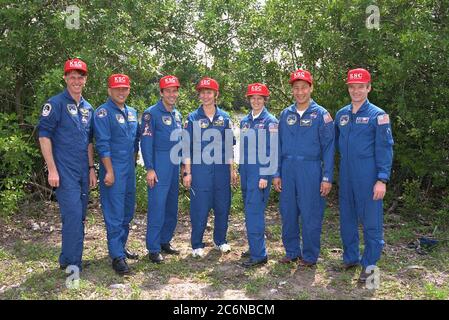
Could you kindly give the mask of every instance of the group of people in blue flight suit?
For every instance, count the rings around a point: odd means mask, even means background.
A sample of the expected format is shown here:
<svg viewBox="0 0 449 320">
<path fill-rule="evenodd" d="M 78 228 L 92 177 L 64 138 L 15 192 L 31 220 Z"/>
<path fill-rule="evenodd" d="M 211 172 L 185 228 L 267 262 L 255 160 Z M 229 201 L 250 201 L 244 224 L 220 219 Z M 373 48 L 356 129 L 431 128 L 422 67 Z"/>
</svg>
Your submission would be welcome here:
<svg viewBox="0 0 449 320">
<path fill-rule="evenodd" d="M 232 250 L 226 238 L 231 204 L 231 186 L 237 186 L 240 177 L 249 249 L 241 254 L 246 258 L 241 266 L 248 268 L 265 264 L 268 260 L 265 238 L 265 212 L 272 184 L 280 195 L 280 208 L 285 256 L 278 262 L 284 264 L 296 262 L 305 267 L 315 266 L 320 253 L 320 242 L 326 199 L 332 188 L 335 152 L 340 152 L 339 181 L 340 228 L 343 245 L 343 261 L 345 270 L 362 265 L 359 281 L 366 281 L 370 274 L 366 269 L 377 264 L 383 248 L 383 200 L 390 177 L 393 155 L 393 140 L 389 115 L 367 100 L 372 85 L 370 73 L 364 69 L 349 70 L 347 82 L 351 103 L 337 112 L 335 121 L 327 110 L 312 99 L 313 77 L 309 71 L 301 69 L 291 73 L 290 82 L 295 103 L 283 110 L 278 119 L 266 109 L 270 93 L 266 84 L 254 83 L 248 85 L 246 94 L 251 110 L 240 122 L 240 155 L 238 173 L 235 169 L 233 149 L 236 143 L 229 114 L 217 106 L 220 85 L 213 78 L 203 77 L 196 87 L 201 105 L 184 120 L 175 106 L 179 95 L 180 81 L 173 75 L 163 76 L 159 82 L 161 100 L 143 112 L 140 120 L 136 110 L 126 104 L 131 85 L 128 75 L 114 74 L 108 78 L 108 100 L 95 110 L 81 95 L 87 78 L 87 64 L 79 59 L 69 59 L 64 66 L 64 77 L 67 87 L 63 92 L 49 99 L 43 106 L 38 128 L 42 153 L 48 168 L 48 182 L 56 191 L 62 223 L 62 245 L 59 264 L 64 269 L 71 264 L 83 269 L 82 258 L 84 231 L 89 189 L 96 186 L 97 180 L 94 164 L 93 139 L 100 159 L 99 183 L 100 187 L 100 200 L 107 232 L 108 248 L 113 268 L 119 275 L 131 272 L 126 259 L 138 259 L 138 255 L 129 251 L 126 245 L 135 209 L 136 179 L 135 168 L 140 147 L 145 168 L 148 188 L 148 201 L 146 245 L 150 262 L 159 263 L 164 261 L 162 254 L 180 254 L 171 244 L 178 219 L 179 176 L 190 193 L 190 208 L 192 256 L 201 258 L 205 255 L 203 239 L 210 210 L 214 212 L 213 246 L 224 254 Z M 365 250 L 360 258 L 358 224 L 363 226 Z"/>
</svg>

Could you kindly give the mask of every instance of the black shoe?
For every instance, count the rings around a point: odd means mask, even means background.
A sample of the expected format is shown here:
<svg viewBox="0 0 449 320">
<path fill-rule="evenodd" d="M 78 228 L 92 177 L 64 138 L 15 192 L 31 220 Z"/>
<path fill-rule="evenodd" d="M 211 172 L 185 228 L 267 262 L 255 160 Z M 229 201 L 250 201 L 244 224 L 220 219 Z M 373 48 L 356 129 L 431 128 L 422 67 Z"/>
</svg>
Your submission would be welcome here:
<svg viewBox="0 0 449 320">
<path fill-rule="evenodd" d="M 84 260 L 86 261 L 82 261 L 82 265 L 81 265 L 83 270 L 88 267 L 92 264 L 92 262 L 88 260 Z M 66 270 L 69 265 L 60 265 L 60 269 L 62 270 Z"/>
<path fill-rule="evenodd" d="M 117 258 L 112 260 L 112 267 L 117 274 L 122 275 L 130 273 L 130 269 L 126 262 L 127 261 L 123 258 Z"/>
<path fill-rule="evenodd" d="M 284 264 L 288 264 L 294 262 L 296 262 L 301 259 L 299 257 L 291 258 L 290 258 L 286 256 L 285 256 L 279 260 L 279 263 Z"/>
<path fill-rule="evenodd" d="M 355 263 L 344 264 L 343 267 L 344 270 L 348 270 L 358 267 L 360 264 L 357 262 Z"/>
<path fill-rule="evenodd" d="M 264 259 L 257 261 L 256 261 L 252 259 L 251 258 L 246 261 L 242 263 L 242 266 L 246 268 L 254 267 L 260 265 L 266 264 L 268 260 L 268 259 L 266 256 Z"/>
<path fill-rule="evenodd" d="M 248 250 L 244 252 L 242 252 L 241 256 L 242 258 L 246 258 L 250 257 L 250 251 Z"/>
<path fill-rule="evenodd" d="M 362 270 L 359 277 L 358 281 L 359 283 L 363 283 L 365 284 L 368 279 L 371 275 L 373 273 L 370 273 L 366 272 L 366 268 L 362 268 Z"/>
<path fill-rule="evenodd" d="M 125 255 L 127 259 L 134 260 L 138 260 L 139 258 L 138 254 L 133 253 L 129 251 L 127 250 L 129 249 L 125 249 Z"/>
<path fill-rule="evenodd" d="M 303 267 L 310 268 L 316 266 L 316 263 L 308 262 L 304 260 L 300 259 L 298 261 L 298 265 Z"/>
<path fill-rule="evenodd" d="M 176 249 L 172 247 L 170 243 L 166 243 L 168 244 L 161 244 L 161 250 L 166 253 L 169 254 L 177 255 L 179 254 L 179 250 L 176 250 Z"/>
<path fill-rule="evenodd" d="M 149 253 L 149 260 L 154 263 L 162 263 L 164 260 L 163 256 L 159 253 Z"/>
</svg>

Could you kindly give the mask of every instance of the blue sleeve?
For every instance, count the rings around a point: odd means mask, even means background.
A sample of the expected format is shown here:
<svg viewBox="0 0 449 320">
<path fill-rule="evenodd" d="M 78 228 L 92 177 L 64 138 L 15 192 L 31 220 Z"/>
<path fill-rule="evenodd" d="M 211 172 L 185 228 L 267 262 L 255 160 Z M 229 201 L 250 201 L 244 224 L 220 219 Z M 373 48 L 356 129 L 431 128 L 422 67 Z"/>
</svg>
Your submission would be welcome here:
<svg viewBox="0 0 449 320">
<path fill-rule="evenodd" d="M 43 137 L 52 138 L 55 131 L 58 125 L 60 117 L 60 112 L 59 105 L 53 102 L 49 101 L 42 106 L 41 116 L 39 120 L 38 127 L 39 137 Z"/>
<path fill-rule="evenodd" d="M 232 125 L 232 121 L 230 117 L 228 120 L 228 129 L 230 129 L 232 133 L 233 140 L 231 141 L 233 141 L 232 144 L 234 147 L 236 144 L 236 137 L 233 130 Z"/>
<path fill-rule="evenodd" d="M 325 111 L 321 114 L 321 121 L 319 131 L 321 149 L 323 165 L 323 174 L 322 181 L 332 183 L 333 179 L 334 162 L 335 150 L 335 135 L 334 122 L 329 112 Z"/>
<path fill-rule="evenodd" d="M 340 135 L 338 122 L 336 123 L 334 123 L 335 131 L 335 144 L 334 144 L 336 152 L 340 152 L 339 147 L 339 141 Z M 339 113 L 337 112 L 335 121 L 338 121 L 339 115 Z"/>
<path fill-rule="evenodd" d="M 89 143 L 93 143 L 94 133 L 94 114 L 95 112 L 93 108 L 92 111 L 91 109 L 92 115 L 90 121 L 89 139 Z"/>
<path fill-rule="evenodd" d="M 184 164 L 186 159 L 190 159 L 191 164 L 193 161 L 193 120 L 191 119 L 191 115 L 188 115 L 184 126 L 185 134 L 184 132 L 185 137 L 183 140 L 183 150 L 187 150 L 186 154 L 185 155 L 183 151 L 183 162 L 184 162 Z"/>
<path fill-rule="evenodd" d="M 377 178 L 380 179 L 390 180 L 390 176 L 393 158 L 393 144 L 394 144 L 389 116 L 388 114 L 382 114 L 377 116 L 376 127 L 375 155 L 377 171 Z"/>
<path fill-rule="evenodd" d="M 230 153 L 231 159 L 234 159 L 234 147 L 236 144 L 236 138 L 232 128 L 232 122 L 230 118 L 231 117 L 228 117 L 226 129 L 229 130 L 232 135 L 232 144 L 227 141 L 226 138 L 226 133 L 225 136 L 225 143 L 229 144 L 227 146 L 226 144 L 225 151 L 226 153 L 226 150 L 230 150 Z M 227 163 L 229 159 L 225 159 L 226 163 Z M 230 164 L 232 165 L 232 161 Z M 228 155 L 229 155 L 229 154 L 225 154 Z"/>
<path fill-rule="evenodd" d="M 139 122 L 137 120 L 136 138 L 135 136 L 134 147 L 134 153 L 138 153 L 139 151 L 139 145 L 141 134 L 141 127 Z M 136 110 L 136 119 L 138 119 L 138 113 Z"/>
<path fill-rule="evenodd" d="M 111 147 L 110 149 L 111 131 L 109 117 L 106 109 L 100 108 L 95 112 L 94 119 L 94 132 L 95 138 L 96 144 L 95 142 L 96 149 L 100 157 L 100 158 L 104 158 L 111 157 Z"/>
<path fill-rule="evenodd" d="M 278 126 L 278 168 L 277 172 L 273 175 L 274 178 L 281 177 L 281 172 L 282 162 L 281 164 L 282 158 L 282 142 L 281 137 L 282 139 L 282 133 L 284 121 L 282 121 L 283 116 L 284 112 L 281 112 L 279 119 Z"/>
<path fill-rule="evenodd" d="M 279 123 L 277 119 L 272 117 L 267 124 L 269 128 L 266 128 L 266 155 L 269 157 L 270 161 L 266 164 L 261 165 L 261 168 L 270 168 L 272 164 L 271 161 L 271 152 L 276 152 L 275 157 L 277 162 L 279 161 L 279 151 L 276 147 L 271 145 L 271 139 L 274 139 L 274 143 L 278 143 L 278 125 Z M 275 170 L 273 174 L 267 175 L 260 175 L 258 178 L 268 180 L 272 176 L 276 176 L 279 169 L 279 164 L 280 163 L 275 163 Z"/>
<path fill-rule="evenodd" d="M 154 152 L 154 139 L 153 135 L 154 135 L 155 124 L 153 115 L 148 112 L 144 112 L 142 117 L 141 124 L 141 134 L 140 145 L 144 163 L 146 170 L 154 169 L 154 164 L 153 160 Z"/>
</svg>

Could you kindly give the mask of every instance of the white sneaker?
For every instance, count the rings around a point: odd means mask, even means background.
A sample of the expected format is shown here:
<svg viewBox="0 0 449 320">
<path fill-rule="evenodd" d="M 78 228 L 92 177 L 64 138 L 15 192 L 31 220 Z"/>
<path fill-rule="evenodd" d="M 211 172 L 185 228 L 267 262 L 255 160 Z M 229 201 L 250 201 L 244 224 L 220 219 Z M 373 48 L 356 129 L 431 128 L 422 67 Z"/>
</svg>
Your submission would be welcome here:
<svg viewBox="0 0 449 320">
<path fill-rule="evenodd" d="M 198 248 L 196 249 L 192 249 L 192 256 L 196 258 L 197 257 L 199 258 L 203 258 L 205 255 L 203 248 Z"/>
<path fill-rule="evenodd" d="M 231 251 L 231 246 L 229 244 L 225 243 L 219 246 L 215 245 L 215 249 L 219 250 L 223 253 L 227 253 Z"/>
</svg>

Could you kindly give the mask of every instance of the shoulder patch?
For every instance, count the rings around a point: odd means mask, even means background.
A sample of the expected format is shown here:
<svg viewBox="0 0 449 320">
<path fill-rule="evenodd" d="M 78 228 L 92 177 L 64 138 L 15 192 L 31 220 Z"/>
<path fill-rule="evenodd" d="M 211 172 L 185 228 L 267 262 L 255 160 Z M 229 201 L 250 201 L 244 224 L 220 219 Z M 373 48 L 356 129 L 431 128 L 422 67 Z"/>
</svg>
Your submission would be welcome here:
<svg viewBox="0 0 449 320">
<path fill-rule="evenodd" d="M 390 122 L 389 115 L 387 114 L 382 114 L 384 115 L 379 115 L 377 118 L 378 125 L 380 125 L 389 124 Z"/>
<path fill-rule="evenodd" d="M 107 116 L 107 110 L 103 108 L 101 108 L 101 109 L 96 112 L 96 113 L 99 118 L 103 118 Z"/>
<path fill-rule="evenodd" d="M 50 103 L 47 103 L 43 105 L 42 110 L 42 116 L 45 117 L 49 116 L 50 112 L 51 114 L 52 107 Z"/>
<path fill-rule="evenodd" d="M 326 124 L 333 121 L 333 119 L 329 112 L 328 112 L 324 114 L 323 117 L 324 123 L 326 123 Z"/>
</svg>

